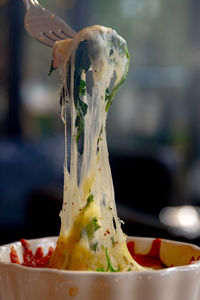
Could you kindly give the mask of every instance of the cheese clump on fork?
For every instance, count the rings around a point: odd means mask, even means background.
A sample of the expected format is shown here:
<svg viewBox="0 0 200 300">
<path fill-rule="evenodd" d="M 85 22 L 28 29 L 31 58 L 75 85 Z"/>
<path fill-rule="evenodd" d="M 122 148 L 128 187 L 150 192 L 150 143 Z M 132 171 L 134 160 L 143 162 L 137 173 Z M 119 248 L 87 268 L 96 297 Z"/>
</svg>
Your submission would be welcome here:
<svg viewBox="0 0 200 300">
<path fill-rule="evenodd" d="M 117 215 L 112 178 L 109 163 L 106 136 L 106 120 L 108 111 L 117 90 L 124 81 L 128 72 L 129 56 L 126 42 L 112 29 L 97 25 L 83 29 L 72 39 L 56 42 L 53 51 L 53 67 L 59 67 L 63 87 L 61 95 L 62 117 L 65 124 L 65 143 L 64 186 L 63 206 L 60 214 L 61 220 L 61 229 L 56 248 L 48 266 L 54 268 L 72 270 L 87 270 L 112 271 L 143 270 L 143 268 L 134 261 L 129 252 L 126 245 L 126 237 L 122 231 L 120 221 Z"/>
</svg>

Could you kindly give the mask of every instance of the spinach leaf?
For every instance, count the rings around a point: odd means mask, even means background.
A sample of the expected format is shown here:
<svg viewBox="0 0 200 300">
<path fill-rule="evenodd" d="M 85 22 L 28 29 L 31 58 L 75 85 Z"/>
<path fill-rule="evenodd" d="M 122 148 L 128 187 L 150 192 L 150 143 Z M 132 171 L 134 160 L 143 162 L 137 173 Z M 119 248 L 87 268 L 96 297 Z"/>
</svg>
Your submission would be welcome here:
<svg viewBox="0 0 200 300">
<path fill-rule="evenodd" d="M 97 218 L 95 217 L 93 217 L 90 222 L 86 225 L 85 229 L 87 233 L 88 238 L 90 239 L 94 237 L 94 233 L 101 227 L 97 222 Z"/>
<path fill-rule="evenodd" d="M 91 202 L 95 201 L 94 200 L 94 196 L 91 194 L 90 194 L 87 199 L 87 203 L 86 204 L 83 208 L 82 211 L 84 212 L 87 208 L 88 210 L 89 205 L 90 207 Z"/>
<path fill-rule="evenodd" d="M 110 260 L 108 253 L 108 251 L 109 250 L 105 249 L 107 261 L 108 265 L 106 271 L 107 272 L 119 272 L 120 270 L 120 268 L 117 269 L 117 270 L 113 268 L 113 267 Z"/>
<path fill-rule="evenodd" d="M 78 143 L 81 135 L 82 135 L 84 128 L 84 116 L 86 115 L 88 106 L 87 105 L 83 100 L 83 97 L 86 93 L 86 85 L 85 81 L 81 79 L 82 72 L 84 71 L 85 73 L 88 71 L 91 64 L 91 61 L 89 55 L 88 42 L 87 40 L 79 43 L 78 49 L 77 49 L 75 57 L 75 63 L 74 84 L 74 104 L 77 111 L 77 117 L 75 123 L 76 128 L 77 126 L 77 133 L 76 140 L 78 145 Z"/>
<path fill-rule="evenodd" d="M 116 269 L 112 266 L 111 262 L 109 257 L 107 248 L 106 247 L 105 251 L 107 262 L 107 268 L 106 270 L 102 268 L 97 268 L 96 271 L 103 272 L 119 272 L 120 270 L 120 268 Z"/>
</svg>

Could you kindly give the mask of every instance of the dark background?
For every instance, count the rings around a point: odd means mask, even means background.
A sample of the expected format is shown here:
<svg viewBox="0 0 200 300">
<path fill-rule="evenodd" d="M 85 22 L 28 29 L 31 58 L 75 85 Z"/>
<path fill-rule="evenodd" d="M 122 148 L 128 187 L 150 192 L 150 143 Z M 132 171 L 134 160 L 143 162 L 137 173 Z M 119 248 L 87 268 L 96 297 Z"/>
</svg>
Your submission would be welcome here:
<svg viewBox="0 0 200 300">
<path fill-rule="evenodd" d="M 41 4 L 61 17 L 77 31 L 86 26 L 97 24 L 113 27 L 127 41 L 131 59 L 129 75 L 125 83 L 116 96 L 108 117 L 108 144 L 110 151 L 110 158 L 119 216 L 125 221 L 123 229 L 128 235 L 152 236 L 183 240 L 200 244 L 200 225 L 193 235 L 183 228 L 177 232 L 173 227 L 160 222 L 159 214 L 163 207 L 188 205 L 200 207 L 200 36 L 200 0 L 100 0 L 41 0 Z M 51 49 L 40 44 L 27 35 L 23 27 L 24 7 L 21 0 L 0 0 L 0 245 L 23 237 L 33 238 L 58 234 L 60 225 L 59 213 L 62 203 L 63 168 L 64 152 L 64 130 L 59 113 L 59 75 L 47 76 L 51 60 Z"/>
</svg>

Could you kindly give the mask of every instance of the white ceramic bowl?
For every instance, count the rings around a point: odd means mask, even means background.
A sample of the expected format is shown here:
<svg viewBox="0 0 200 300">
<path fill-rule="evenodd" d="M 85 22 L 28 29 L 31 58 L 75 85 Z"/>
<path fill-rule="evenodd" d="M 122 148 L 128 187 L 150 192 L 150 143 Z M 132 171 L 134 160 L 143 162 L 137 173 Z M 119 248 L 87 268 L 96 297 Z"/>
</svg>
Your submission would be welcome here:
<svg viewBox="0 0 200 300">
<path fill-rule="evenodd" d="M 200 248 L 194 245 L 165 240 L 162 240 L 160 251 L 160 257 L 167 266 L 174 265 L 176 267 L 155 271 L 116 273 L 108 273 L 80 271 L 63 271 L 51 269 L 24 267 L 20 265 L 10 263 L 10 246 L 13 245 L 17 251 L 19 257 L 22 262 L 22 251 L 21 244 L 18 242 L 0 247 L 0 299 L 3 300 L 103 300 L 200 300 L 200 261 L 187 265 L 191 258 L 200 256 Z M 135 241 L 135 249 L 137 253 L 143 254 L 147 254 L 151 247 L 153 239 L 147 238 L 129 237 L 129 240 Z M 41 245 L 46 253 L 49 246 L 55 246 L 57 238 L 52 237 L 48 238 L 29 240 L 33 251 Z M 178 266 L 183 264 L 187 264 L 184 266 Z"/>
</svg>

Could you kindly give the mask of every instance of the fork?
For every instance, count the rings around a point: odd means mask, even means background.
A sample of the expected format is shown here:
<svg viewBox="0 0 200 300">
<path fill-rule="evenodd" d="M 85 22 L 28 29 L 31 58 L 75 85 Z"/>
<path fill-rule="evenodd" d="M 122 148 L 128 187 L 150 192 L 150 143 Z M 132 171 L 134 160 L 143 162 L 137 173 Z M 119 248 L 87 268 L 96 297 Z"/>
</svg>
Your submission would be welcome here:
<svg viewBox="0 0 200 300">
<path fill-rule="evenodd" d="M 52 47 L 56 41 L 61 40 L 72 38 L 75 36 L 76 32 L 68 25 L 62 20 L 56 16 L 50 11 L 45 9 L 37 0 L 23 0 L 24 4 L 26 8 L 26 13 L 24 23 L 26 30 L 31 36 L 40 42 L 47 46 Z"/>
</svg>

